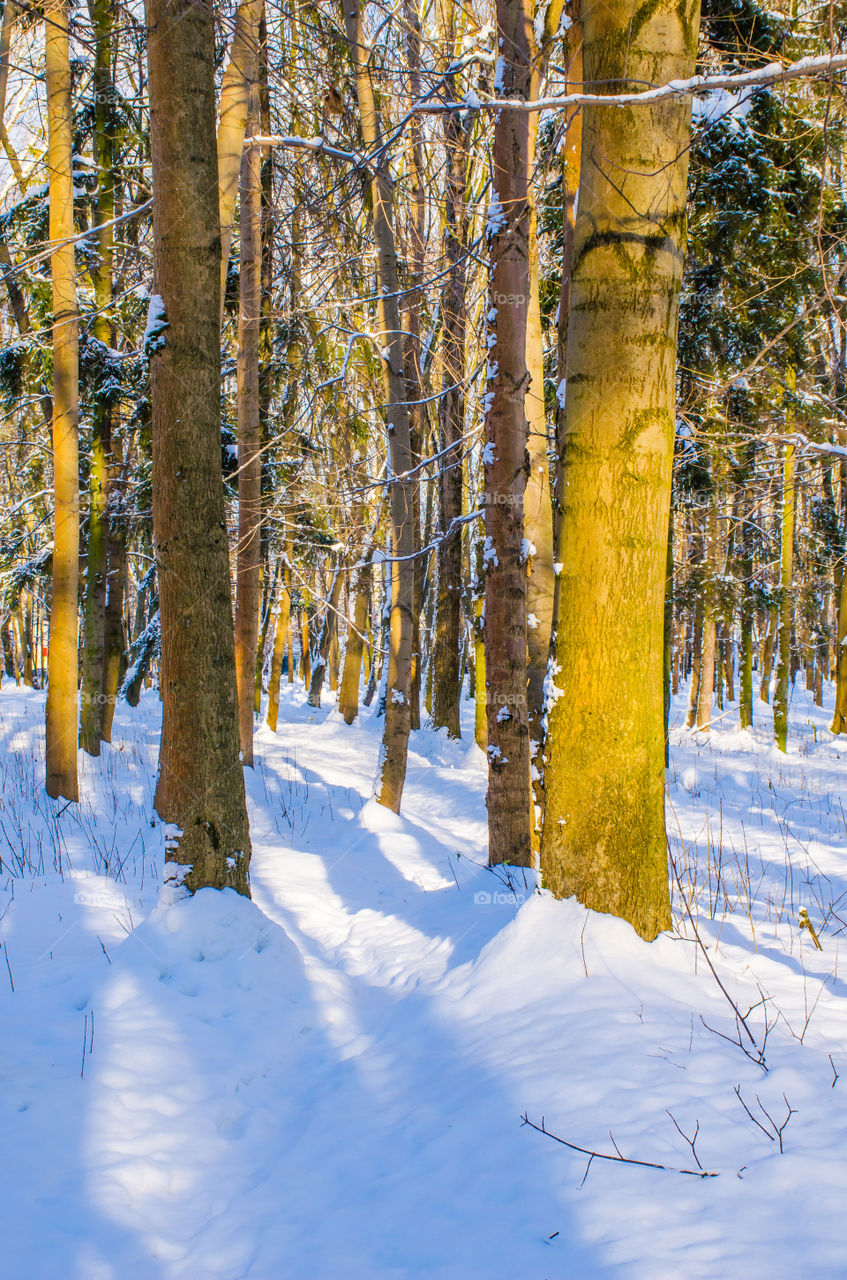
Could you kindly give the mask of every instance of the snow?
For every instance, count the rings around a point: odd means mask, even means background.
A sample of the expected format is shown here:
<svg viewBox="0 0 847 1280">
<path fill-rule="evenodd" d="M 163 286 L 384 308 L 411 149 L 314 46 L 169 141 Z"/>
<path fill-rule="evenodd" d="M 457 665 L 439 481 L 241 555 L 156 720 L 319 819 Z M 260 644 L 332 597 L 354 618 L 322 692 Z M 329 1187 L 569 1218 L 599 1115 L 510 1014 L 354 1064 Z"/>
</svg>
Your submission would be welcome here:
<svg viewBox="0 0 847 1280">
<path fill-rule="evenodd" d="M 486 231 L 489 236 L 493 235 L 506 226 L 507 220 L 498 193 L 493 191 L 487 214 L 486 227 Z"/>
<path fill-rule="evenodd" d="M 164 333 L 169 326 L 167 319 L 163 298 L 158 294 L 154 294 L 150 296 L 146 326 L 142 344 L 142 350 L 148 359 L 157 351 L 162 349 L 166 344 Z"/>
<path fill-rule="evenodd" d="M 302 688 L 283 685 L 279 735 L 257 731 L 255 770 L 245 770 L 253 834 L 252 901 L 210 890 L 171 903 L 161 897 L 166 829 L 152 811 L 160 706 L 154 691 L 116 712 L 115 743 L 96 760 L 81 756 L 82 805 L 48 801 L 43 792 L 43 694 L 2 684 L 0 738 L 3 968 L 0 1115 L 8 1155 L 0 1171 L 5 1280 L 578 1280 L 711 1280 L 734 1275 L 841 1280 L 845 1272 L 842 1217 L 847 1187 L 847 992 L 839 963 L 847 883 L 843 795 L 847 781 L 847 743 L 828 734 L 831 705 L 817 710 L 797 682 L 786 756 L 770 744 L 769 708 L 757 702 L 755 731 L 740 731 L 735 708 L 706 735 L 683 729 L 684 697 L 673 702 L 667 817 L 678 880 L 673 930 L 647 945 L 624 923 L 538 891 L 534 872 L 485 865 L 485 756 L 473 743 L 470 701 L 461 742 L 427 730 L 413 734 L 401 817 L 371 799 L 382 722 L 370 709 L 350 728 L 333 708 L 308 708 Z M 521 1123 L 522 1116 L 573 1144 L 606 1154 L 718 1174 L 708 1179 L 584 1156 Z M 763 1047 L 767 1072 L 759 1065 L 705 956 Z M 824 949 L 798 926 L 806 909 Z"/>
</svg>

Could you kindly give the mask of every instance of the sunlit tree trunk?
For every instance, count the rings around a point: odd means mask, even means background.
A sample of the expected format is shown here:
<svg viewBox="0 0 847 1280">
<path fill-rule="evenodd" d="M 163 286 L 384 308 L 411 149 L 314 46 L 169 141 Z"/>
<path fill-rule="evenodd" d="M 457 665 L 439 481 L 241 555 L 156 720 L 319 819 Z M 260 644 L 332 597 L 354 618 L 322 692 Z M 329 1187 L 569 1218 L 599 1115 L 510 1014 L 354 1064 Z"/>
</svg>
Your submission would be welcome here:
<svg viewBox="0 0 847 1280">
<path fill-rule="evenodd" d="M 281 677 L 283 660 L 289 640 L 291 593 L 291 558 L 293 551 L 292 545 L 289 541 L 283 554 L 282 581 L 280 592 L 268 693 L 268 703 L 266 720 L 269 728 L 275 732 L 277 728 Z M 291 657 L 289 651 L 289 680 L 291 677 Z"/>
<path fill-rule="evenodd" d="M 154 189 L 153 229 L 155 290 L 162 301 L 160 331 L 151 354 L 153 465 L 153 520 L 162 632 L 160 684 L 164 712 L 155 808 L 170 825 L 165 854 L 171 866 L 169 877 L 192 892 L 203 887 L 231 888 L 248 895 L 250 843 L 239 742 L 233 625 L 221 460 L 220 385 L 220 228 L 215 128 L 214 21 L 211 9 L 188 0 L 147 0 L 150 133 Z"/>
<path fill-rule="evenodd" d="M 219 209 L 221 240 L 220 281 L 220 312 L 222 317 L 226 284 L 242 161 L 242 156 L 250 106 L 251 93 L 259 75 L 259 34 L 263 0 L 241 0 L 236 11 L 233 35 L 222 80 L 216 139 L 219 181 Z"/>
<path fill-rule="evenodd" d="M 405 777 L 411 719 L 410 702 L 413 651 L 415 576 L 414 482 L 408 476 L 411 465 L 410 428 L 404 376 L 404 348 L 400 309 L 392 182 L 386 158 L 381 159 L 369 178 L 376 252 L 383 373 L 390 466 L 393 478 L 390 489 L 394 560 L 392 578 L 385 724 L 376 793 L 378 802 L 399 813 Z M 370 53 L 363 27 L 359 0 L 342 0 L 346 30 L 353 70 L 363 138 L 367 148 L 374 152 L 380 143 L 380 127 L 370 74 Z"/>
<path fill-rule="evenodd" d="M 670 925 L 664 802 L 662 661 L 663 610 L 674 425 L 675 358 L 680 285 L 683 266 L 690 104 L 667 100 L 649 107 L 589 107 L 584 110 L 580 191 L 573 252 L 562 468 L 560 578 L 545 777 L 547 806 L 542 842 L 544 882 L 559 896 L 575 895 L 587 906 L 625 918 L 647 939 Z M 687 77 L 695 70 L 700 8 L 696 0 L 610 0 L 583 13 L 584 79 L 604 92 Z"/>
<path fill-rule="evenodd" d="M 253 729 L 260 601 L 261 481 L 259 369 L 259 351 L 261 296 L 261 155 L 258 146 L 245 148 L 242 165 L 240 211 L 240 303 L 237 381 L 238 481 L 238 537 L 236 563 L 235 648 L 239 709 L 239 724 L 242 759 L 245 765 L 253 766 Z M 250 123 L 258 120 L 258 90 L 254 85 L 251 96 Z"/>
<path fill-rule="evenodd" d="M 788 701 L 790 678 L 792 610 L 792 591 L 794 543 L 795 497 L 795 446 L 787 443 L 784 451 L 779 601 L 778 606 L 778 627 L 776 639 L 776 676 L 773 701 L 774 735 L 777 747 L 784 752 L 787 748 L 788 724 Z M 794 386 L 793 369 L 789 381 L 789 393 L 793 393 Z"/>
<path fill-rule="evenodd" d="M 54 489 L 54 538 L 46 719 L 46 788 L 49 796 L 78 800 L 77 758 L 78 718 L 77 714 L 79 526 L 78 430 L 78 318 L 73 244 L 64 244 L 51 253 L 53 317 L 53 355 L 54 377 L 52 434 Z M 45 61 L 48 118 L 49 236 L 53 245 L 73 237 L 72 114 L 67 0 L 47 0 L 45 7 Z"/>
</svg>

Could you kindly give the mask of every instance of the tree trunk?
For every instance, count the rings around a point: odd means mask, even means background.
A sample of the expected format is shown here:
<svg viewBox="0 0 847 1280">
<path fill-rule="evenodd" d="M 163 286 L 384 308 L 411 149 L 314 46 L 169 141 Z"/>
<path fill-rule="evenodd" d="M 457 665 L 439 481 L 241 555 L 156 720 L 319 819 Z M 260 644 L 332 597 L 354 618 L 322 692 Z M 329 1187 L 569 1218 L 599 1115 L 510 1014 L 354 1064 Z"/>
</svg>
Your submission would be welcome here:
<svg viewBox="0 0 847 1280">
<path fill-rule="evenodd" d="M 525 112 L 505 109 L 497 112 L 494 129 L 492 191 L 488 220 L 490 275 L 488 402 L 485 427 L 485 608 L 484 627 L 487 719 L 489 864 L 508 863 L 527 866 L 532 864 L 532 805 L 527 687 L 527 579 L 530 548 L 525 538 L 523 507 L 529 461 L 525 402 L 528 380 L 526 358 L 529 285 L 529 115 Z M 497 0 L 498 74 L 504 95 L 529 98 L 532 17 L 528 0 Z"/>
<path fill-rule="evenodd" d="M 262 0 L 241 0 L 237 8 L 228 62 L 223 74 L 220 98 L 216 142 L 219 188 L 218 193 L 221 243 L 220 268 L 220 315 L 222 319 L 232 237 L 251 95 L 259 74 L 259 34 Z"/>
<path fill-rule="evenodd" d="M 690 103 L 668 101 L 648 107 L 585 107 L 579 204 L 574 240 L 562 462 L 560 575 L 546 770 L 547 809 L 542 842 L 544 882 L 559 896 L 576 895 L 586 906 L 623 917 L 648 940 L 670 924 L 664 803 L 662 661 L 663 606 L 674 427 L 675 358 L 680 285 L 684 256 Z M 698 0 L 612 0 L 583 14 L 585 81 L 613 94 L 626 86 L 685 78 L 694 71 L 699 27 Z"/>
<path fill-rule="evenodd" d="M 234 640 L 220 442 L 220 229 L 215 136 L 214 21 L 211 9 L 188 0 L 146 0 L 150 102 L 150 134 L 154 187 L 154 271 L 164 327 L 152 344 L 153 520 L 162 631 L 160 683 L 164 712 L 155 808 L 170 825 L 166 846 L 170 882 L 183 883 L 190 892 L 209 886 L 249 893 L 250 839 L 239 745 Z"/>
<path fill-rule="evenodd" d="M 674 530 L 673 509 L 671 505 L 669 512 L 666 561 L 663 630 L 663 692 L 664 722 L 664 752 L 665 768 L 669 766 L 669 737 L 672 683 L 674 609 Z"/>
<path fill-rule="evenodd" d="M 713 611 L 707 602 L 704 615 L 702 639 L 700 680 L 697 706 L 696 725 L 697 729 L 705 729 L 710 725 L 715 681 L 716 659 L 716 623 Z"/>
<path fill-rule="evenodd" d="M 68 243 L 52 252 L 53 348 L 54 380 L 52 433 L 54 488 L 54 540 L 48 669 L 49 677 L 46 713 L 46 788 L 49 796 L 78 801 L 77 750 L 79 515 L 78 436 L 78 321 L 73 244 Z M 45 7 L 45 60 L 48 110 L 49 238 L 55 244 L 73 237 L 72 116 L 67 0 L 47 0 Z"/>
<path fill-rule="evenodd" d="M 433 672 L 432 721 L 434 728 L 446 727 L 449 738 L 460 738 L 460 638 L 462 578 L 462 546 L 460 537 L 447 533 L 462 513 L 463 438 L 465 409 L 464 390 L 467 317 L 466 312 L 467 267 L 465 262 L 468 128 L 460 111 L 445 114 L 443 125 L 446 154 L 444 221 L 444 256 L 446 273 L 442 297 L 443 329 L 441 350 L 442 392 L 439 404 L 440 451 L 438 479 L 440 539 L 438 546 L 435 627 L 431 664 Z M 448 64 L 453 60 L 456 41 L 456 8 L 449 2 L 442 5 L 442 32 Z M 447 91 L 455 101 L 455 76 L 447 73 Z"/>
<path fill-rule="evenodd" d="M 235 649 L 242 762 L 251 768 L 253 764 L 253 730 L 260 602 L 261 538 L 262 507 L 259 402 L 259 337 L 261 302 L 261 159 L 259 147 L 253 146 L 244 150 L 241 174 L 240 219 L 240 304 L 237 382 L 238 478 L 238 539 L 236 563 Z M 258 89 L 254 84 L 251 96 L 250 122 L 258 119 Z"/>
<path fill-rule="evenodd" d="M 293 553 L 293 546 L 289 542 L 283 555 L 282 581 L 274 640 L 274 645 L 268 691 L 268 703 L 266 721 L 271 731 L 276 732 L 278 719 L 279 697 L 283 658 L 289 639 L 291 592 L 291 557 Z M 289 652 L 289 680 L 291 676 L 291 660 Z"/>
<path fill-rule="evenodd" d="M 528 430 L 529 465 L 524 506 L 525 535 L 531 546 L 527 587 L 527 639 L 528 657 L 527 688 L 530 756 L 533 769 L 535 805 L 540 818 L 544 808 L 542 743 L 543 695 L 552 634 L 555 586 L 553 516 L 549 461 L 550 439 L 545 402 L 544 358 L 540 292 L 539 249 L 537 231 L 537 212 L 534 183 L 538 121 L 538 113 L 531 113 L 528 122 L 527 191 L 530 212 L 528 233 L 529 285 L 526 337 L 526 363 L 529 380 L 525 401 Z M 545 30 L 536 47 L 532 29 L 530 97 L 540 96 L 550 48 L 560 22 L 563 0 L 552 0 L 547 7 L 544 19 Z M 533 837 L 537 844 L 541 824 L 531 815 Z"/>
<path fill-rule="evenodd" d="M 96 397 L 92 413 L 92 437 L 90 463 L 88 532 L 80 720 L 80 745 L 89 755 L 100 755 L 104 707 L 105 635 L 106 623 L 109 481 L 113 407 L 110 395 L 102 393 Z M 98 230 L 98 260 L 94 275 L 95 313 L 93 335 L 105 347 L 113 346 L 113 326 L 111 322 L 113 229 L 107 225 L 114 217 L 114 135 L 111 71 L 112 39 L 112 7 L 107 0 L 88 0 L 94 39 L 93 81 L 95 105 L 94 154 L 98 183 L 94 220 Z"/>
<path fill-rule="evenodd" d="M 767 703 L 770 695 L 770 684 L 773 667 L 776 633 L 778 624 L 776 609 L 772 607 L 768 616 L 767 630 L 762 643 L 761 661 L 760 700 Z"/>
<path fill-rule="evenodd" d="M 372 538 L 365 550 L 351 593 L 355 601 L 352 625 L 348 626 L 344 663 L 338 699 L 338 707 L 346 723 L 351 725 L 358 715 L 358 700 L 364 639 L 368 616 L 371 578 L 370 560 L 372 553 Z"/>
<path fill-rule="evenodd" d="M 340 566 L 337 566 L 334 573 L 326 610 L 319 637 L 309 686 L 308 705 L 315 707 L 321 707 L 321 693 L 326 673 L 332 640 L 337 633 L 338 617 L 338 610 L 344 579 Z"/>
<path fill-rule="evenodd" d="M 383 159 L 369 177 L 376 251 L 383 375 L 391 475 L 390 494 L 394 557 L 392 577 L 385 725 L 376 794 L 378 802 L 399 813 L 405 777 L 410 727 L 410 689 L 412 669 L 415 571 L 414 482 L 408 476 L 411 464 L 409 411 L 405 398 L 404 357 L 394 225 L 393 191 L 387 160 Z M 354 76 L 364 144 L 370 153 L 377 150 L 381 133 L 370 75 L 370 49 L 363 27 L 360 0 L 343 0 L 344 19 Z"/>
<path fill-rule="evenodd" d="M 778 609 L 779 621 L 776 642 L 777 664 L 773 706 L 775 742 L 780 751 L 786 752 L 787 747 L 788 723 L 788 696 L 790 679 L 792 608 L 792 589 L 794 540 L 795 494 L 794 462 L 795 446 L 787 443 L 784 455 L 780 574 L 780 587 Z M 789 394 L 793 393 L 794 387 L 793 369 L 789 378 Z"/>
</svg>

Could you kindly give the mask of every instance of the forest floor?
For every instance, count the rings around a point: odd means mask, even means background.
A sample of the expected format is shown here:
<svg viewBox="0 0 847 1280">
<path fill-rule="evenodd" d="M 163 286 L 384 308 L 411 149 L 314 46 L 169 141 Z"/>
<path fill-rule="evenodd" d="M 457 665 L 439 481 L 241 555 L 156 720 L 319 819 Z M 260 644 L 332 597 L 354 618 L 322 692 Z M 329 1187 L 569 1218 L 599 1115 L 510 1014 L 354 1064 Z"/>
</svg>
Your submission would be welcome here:
<svg viewBox="0 0 847 1280">
<path fill-rule="evenodd" d="M 253 835 L 253 902 L 210 891 L 170 905 L 160 895 L 164 831 L 151 810 L 160 706 L 154 693 L 118 713 L 114 746 L 83 765 L 80 807 L 48 802 L 43 791 L 43 695 L 4 684 L 0 696 L 0 933 L 0 1120 L 6 1148 L 0 1171 L 1 1273 L 9 1280 L 529 1280 L 786 1278 L 842 1279 L 847 1273 L 847 985 L 847 942 L 847 749 L 797 682 L 787 756 L 770 746 L 770 709 L 757 701 L 755 732 L 740 733 L 734 709 L 705 735 L 674 728 L 667 811 L 678 884 L 674 930 L 648 946 L 626 924 L 536 891 L 532 875 L 485 867 L 484 760 L 477 747 L 426 731 L 414 735 L 402 818 L 370 800 L 382 725 L 370 711 L 350 729 L 333 709 L 308 710 L 301 690 L 284 687 L 278 736 L 258 731 L 256 771 L 247 771 Z M 803 907 L 820 933 L 822 952 L 797 924 Z M 590 1153 L 581 1154 L 521 1122 L 523 1116 Z"/>
</svg>

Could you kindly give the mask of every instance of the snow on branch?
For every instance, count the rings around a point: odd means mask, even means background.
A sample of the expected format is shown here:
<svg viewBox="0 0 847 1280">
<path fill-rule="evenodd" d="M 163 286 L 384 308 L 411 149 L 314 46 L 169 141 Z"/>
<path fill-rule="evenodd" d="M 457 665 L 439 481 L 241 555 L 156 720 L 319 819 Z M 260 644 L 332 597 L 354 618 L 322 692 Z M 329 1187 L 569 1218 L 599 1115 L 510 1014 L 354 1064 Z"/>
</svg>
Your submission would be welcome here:
<svg viewBox="0 0 847 1280">
<path fill-rule="evenodd" d="M 697 75 L 685 80 L 676 80 L 648 90 L 614 94 L 581 92 L 529 100 L 510 98 L 488 98 L 480 100 L 445 103 L 420 102 L 410 110 L 425 113 L 460 110 L 499 110 L 504 108 L 528 111 L 539 111 L 588 105 L 633 106 L 649 106 L 668 99 L 685 98 L 718 90 L 758 89 L 798 79 L 810 78 L 847 71 L 847 53 L 806 57 L 789 64 L 774 63 L 746 72 L 721 75 Z"/>
</svg>

